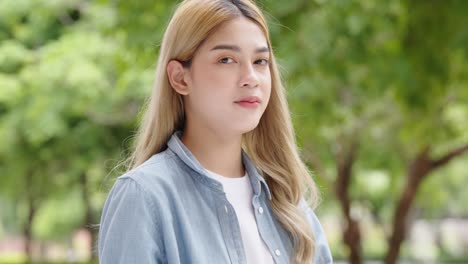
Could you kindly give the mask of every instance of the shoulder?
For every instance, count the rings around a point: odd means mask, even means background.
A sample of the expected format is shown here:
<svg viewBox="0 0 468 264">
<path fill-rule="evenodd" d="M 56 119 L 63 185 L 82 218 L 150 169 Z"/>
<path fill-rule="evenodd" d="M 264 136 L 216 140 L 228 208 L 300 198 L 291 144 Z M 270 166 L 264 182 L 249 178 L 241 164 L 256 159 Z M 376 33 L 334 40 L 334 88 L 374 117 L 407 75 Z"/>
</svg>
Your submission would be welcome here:
<svg viewBox="0 0 468 264">
<path fill-rule="evenodd" d="M 170 181 L 174 181 L 172 175 L 174 169 L 172 164 L 174 159 L 172 152 L 164 151 L 153 156 L 141 165 L 117 178 L 108 195 L 102 212 L 101 221 L 101 232 L 104 237 L 109 237 L 115 233 L 110 230 L 119 230 L 118 233 L 121 233 L 123 229 L 133 230 L 132 232 L 136 233 L 141 232 L 141 229 L 157 231 L 161 223 L 161 216 L 164 212 L 164 205 L 167 199 L 165 193 L 169 192 L 177 187 Z"/>
<path fill-rule="evenodd" d="M 154 256 L 162 257 L 163 245 L 161 235 L 161 212 L 158 200 L 149 186 L 145 185 L 148 180 L 146 175 L 150 172 L 142 172 L 142 167 L 131 171 L 119 177 L 113 186 L 108 196 L 101 215 L 98 244 L 100 263 L 155 263 Z"/>
<path fill-rule="evenodd" d="M 146 199 L 141 199 L 152 203 L 152 206 L 157 207 L 161 210 L 165 209 L 170 201 L 176 198 L 180 195 L 180 190 L 190 185 L 190 180 L 189 173 L 175 153 L 169 150 L 164 151 L 154 155 L 139 166 L 118 177 L 114 185 L 113 189 L 125 189 L 128 195 L 132 195 L 133 191 L 137 195 L 144 195 Z M 111 193 L 116 191 L 112 190 Z"/>
<path fill-rule="evenodd" d="M 161 185 L 170 185 L 174 178 L 172 175 L 176 174 L 178 165 L 177 158 L 175 154 L 169 150 L 165 150 L 152 156 L 146 161 L 137 167 L 127 172 L 118 178 L 116 182 L 133 182 L 137 185 L 143 190 L 147 192 L 151 192 L 155 188 Z"/>
</svg>

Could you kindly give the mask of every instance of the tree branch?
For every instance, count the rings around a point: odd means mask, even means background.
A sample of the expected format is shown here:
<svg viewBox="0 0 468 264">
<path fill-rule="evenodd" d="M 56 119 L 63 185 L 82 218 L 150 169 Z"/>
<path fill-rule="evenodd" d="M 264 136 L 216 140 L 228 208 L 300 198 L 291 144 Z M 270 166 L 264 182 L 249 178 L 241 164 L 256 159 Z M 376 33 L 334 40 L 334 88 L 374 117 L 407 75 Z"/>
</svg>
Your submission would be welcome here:
<svg viewBox="0 0 468 264">
<path fill-rule="evenodd" d="M 451 151 L 447 153 L 438 159 L 434 160 L 431 160 L 431 167 L 434 168 L 434 169 L 444 165 L 457 156 L 461 155 L 468 151 L 468 144 L 464 145 Z"/>
</svg>

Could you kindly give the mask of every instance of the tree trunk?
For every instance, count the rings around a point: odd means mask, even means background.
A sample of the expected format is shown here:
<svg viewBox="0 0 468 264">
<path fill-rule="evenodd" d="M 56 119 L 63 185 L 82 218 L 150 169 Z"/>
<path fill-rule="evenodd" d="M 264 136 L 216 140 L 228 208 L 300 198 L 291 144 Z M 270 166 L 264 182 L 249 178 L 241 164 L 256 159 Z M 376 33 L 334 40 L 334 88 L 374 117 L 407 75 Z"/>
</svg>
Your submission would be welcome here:
<svg viewBox="0 0 468 264">
<path fill-rule="evenodd" d="M 389 249 L 385 261 L 388 264 L 395 263 L 399 255 L 401 245 L 406 236 L 406 223 L 411 206 L 421 182 L 422 178 L 429 172 L 429 161 L 427 156 L 428 152 L 428 148 L 427 148 L 419 153 L 415 160 L 414 160 L 410 166 L 406 184 L 401 195 L 394 213 L 392 234 L 389 243 Z"/>
<path fill-rule="evenodd" d="M 85 207 L 85 213 L 84 226 L 86 230 L 87 230 L 91 237 L 91 242 L 89 246 L 89 250 L 91 257 L 93 261 L 97 259 L 97 253 L 94 249 L 94 246 L 97 241 L 98 230 L 95 224 L 95 220 L 92 208 L 92 205 L 89 198 L 90 196 L 89 184 L 86 173 L 84 171 L 80 176 L 80 181 L 82 188 L 83 199 Z"/>
<path fill-rule="evenodd" d="M 24 248 L 26 255 L 28 264 L 32 261 L 32 242 L 33 238 L 32 233 L 32 227 L 33 223 L 37 210 L 37 201 L 34 200 L 34 196 L 32 188 L 32 177 L 33 177 L 32 173 L 28 173 L 26 180 L 26 196 L 28 207 L 27 216 L 25 224 L 23 228 L 23 234 L 25 241 Z"/>
<path fill-rule="evenodd" d="M 351 199 L 349 195 L 350 182 L 352 174 L 352 167 L 354 163 L 358 144 L 352 143 L 349 150 L 345 150 L 339 155 L 337 155 L 337 171 L 336 192 L 346 223 L 345 229 L 343 235 L 343 239 L 349 250 L 349 260 L 351 264 L 358 264 L 362 263 L 362 256 L 361 237 L 359 224 L 357 220 L 353 219 L 351 212 Z"/>
<path fill-rule="evenodd" d="M 408 171 L 406 184 L 401 195 L 394 213 L 392 234 L 389 240 L 389 249 L 385 258 L 385 264 L 395 264 L 400 252 L 401 245 L 405 238 L 408 218 L 411 207 L 422 181 L 426 178 L 429 173 L 446 164 L 453 158 L 462 154 L 468 150 L 468 144 L 447 153 L 440 158 L 432 161 L 429 157 L 429 146 L 423 149 L 410 164 Z"/>
</svg>

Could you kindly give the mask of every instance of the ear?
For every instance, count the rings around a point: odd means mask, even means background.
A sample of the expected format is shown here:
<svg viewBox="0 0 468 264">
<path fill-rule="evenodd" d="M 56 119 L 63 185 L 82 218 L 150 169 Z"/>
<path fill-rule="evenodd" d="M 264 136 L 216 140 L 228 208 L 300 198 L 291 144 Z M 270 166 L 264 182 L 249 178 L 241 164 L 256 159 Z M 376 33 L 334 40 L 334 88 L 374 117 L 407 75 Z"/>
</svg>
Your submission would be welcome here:
<svg viewBox="0 0 468 264">
<path fill-rule="evenodd" d="M 188 95 L 190 91 L 189 87 L 186 81 L 186 77 L 187 71 L 179 61 L 175 60 L 171 60 L 167 65 L 166 69 L 167 71 L 168 79 L 173 89 L 178 93 L 182 95 Z"/>
</svg>

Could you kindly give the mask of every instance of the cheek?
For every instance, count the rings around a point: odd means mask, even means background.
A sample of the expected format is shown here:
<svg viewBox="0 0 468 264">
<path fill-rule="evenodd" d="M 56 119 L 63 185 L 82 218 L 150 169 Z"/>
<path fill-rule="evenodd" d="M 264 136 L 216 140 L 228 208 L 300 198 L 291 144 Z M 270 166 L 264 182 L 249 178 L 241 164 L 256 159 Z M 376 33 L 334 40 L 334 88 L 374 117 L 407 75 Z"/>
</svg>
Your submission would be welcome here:
<svg viewBox="0 0 468 264">
<path fill-rule="evenodd" d="M 225 75 L 223 72 L 209 64 L 204 64 L 202 65 L 197 65 L 197 71 L 192 72 L 192 74 L 193 86 L 197 88 L 204 89 L 210 89 L 219 85 L 222 80 L 224 79 Z"/>
<path fill-rule="evenodd" d="M 196 111 L 206 113 L 203 115 L 210 114 L 219 113 L 223 108 L 226 102 L 228 94 L 226 93 L 226 89 L 223 89 L 226 83 L 226 81 L 221 74 L 213 69 L 207 68 L 200 68 L 201 70 L 197 72 L 192 76 L 191 89 L 191 103 L 193 107 L 197 109 Z"/>
<path fill-rule="evenodd" d="M 221 69 L 218 67 L 213 67 L 209 65 L 205 65 L 204 67 L 200 67 L 198 71 L 193 74 L 192 79 L 192 93 L 196 94 L 200 97 L 210 98 L 211 101 L 214 98 L 218 98 L 219 100 L 223 100 L 223 97 L 229 96 L 231 89 L 235 83 L 232 72 L 226 69 Z"/>
</svg>

